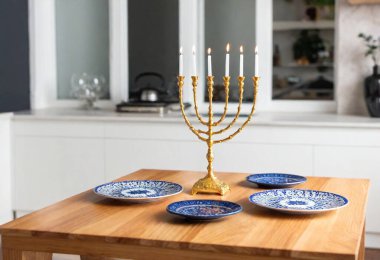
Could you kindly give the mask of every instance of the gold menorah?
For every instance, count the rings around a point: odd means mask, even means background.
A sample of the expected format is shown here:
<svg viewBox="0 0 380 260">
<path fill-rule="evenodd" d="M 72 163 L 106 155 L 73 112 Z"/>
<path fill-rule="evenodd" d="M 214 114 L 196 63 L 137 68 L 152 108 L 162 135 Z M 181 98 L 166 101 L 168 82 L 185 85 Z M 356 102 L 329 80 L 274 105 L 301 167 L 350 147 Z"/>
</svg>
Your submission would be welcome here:
<svg viewBox="0 0 380 260">
<path fill-rule="evenodd" d="M 207 143 L 208 147 L 207 158 L 208 164 L 206 176 L 195 183 L 192 188 L 192 194 L 201 193 L 215 193 L 223 195 L 229 191 L 230 187 L 225 183 L 219 180 L 215 175 L 213 169 L 213 162 L 214 158 L 213 151 L 213 144 L 223 143 L 231 139 L 241 132 L 251 119 L 255 111 L 255 107 L 259 77 L 253 77 L 253 102 L 250 114 L 246 120 L 237 130 L 227 137 L 216 140 L 213 140 L 214 135 L 218 135 L 223 133 L 232 127 L 238 119 L 240 115 L 242 102 L 243 102 L 244 82 L 245 77 L 241 76 L 238 77 L 239 93 L 239 101 L 237 111 L 232 121 L 224 128 L 214 132 L 213 128 L 218 126 L 225 120 L 228 110 L 230 77 L 228 76 L 223 77 L 225 92 L 225 99 L 224 112 L 218 121 L 214 121 L 213 116 L 213 96 L 214 76 L 207 76 L 208 96 L 209 100 L 208 113 L 208 121 L 204 120 L 199 113 L 197 102 L 197 92 L 198 76 L 191 76 L 192 80 L 194 104 L 195 114 L 201 124 L 207 126 L 207 132 L 200 129 L 195 129 L 189 120 L 185 113 L 183 98 L 183 94 L 184 76 L 178 76 L 179 98 L 183 118 L 190 129 L 199 139 Z"/>
</svg>

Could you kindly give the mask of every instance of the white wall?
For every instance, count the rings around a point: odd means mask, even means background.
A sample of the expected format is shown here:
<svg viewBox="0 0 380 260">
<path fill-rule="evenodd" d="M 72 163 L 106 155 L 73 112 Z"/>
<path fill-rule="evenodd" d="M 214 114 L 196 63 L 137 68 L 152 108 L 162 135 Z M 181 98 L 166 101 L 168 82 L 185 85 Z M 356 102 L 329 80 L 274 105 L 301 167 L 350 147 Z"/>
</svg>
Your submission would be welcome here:
<svg viewBox="0 0 380 260">
<path fill-rule="evenodd" d="M 338 28 L 337 43 L 337 87 L 336 91 L 337 97 L 337 112 L 340 114 L 347 114 L 368 115 L 364 99 L 364 78 L 372 73 L 372 61 L 364 56 L 365 49 L 361 39 L 358 38 L 358 34 L 362 32 L 366 34 L 371 34 L 380 38 L 380 5 L 351 5 L 345 0 L 337 0 L 337 24 Z"/>
<path fill-rule="evenodd" d="M 11 113 L 5 114 L 0 114 L 0 224 L 4 223 L 12 219 L 11 202 L 11 158 L 10 153 L 11 146 L 10 119 Z"/>
</svg>

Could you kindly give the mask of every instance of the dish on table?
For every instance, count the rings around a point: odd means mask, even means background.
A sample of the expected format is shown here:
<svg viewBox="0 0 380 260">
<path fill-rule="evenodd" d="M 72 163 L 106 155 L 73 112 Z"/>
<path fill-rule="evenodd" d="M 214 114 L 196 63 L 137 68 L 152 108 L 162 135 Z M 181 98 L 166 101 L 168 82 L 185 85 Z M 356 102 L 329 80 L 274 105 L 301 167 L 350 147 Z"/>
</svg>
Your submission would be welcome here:
<svg viewBox="0 0 380 260">
<path fill-rule="evenodd" d="M 289 187 L 306 182 L 306 177 L 301 176 L 292 174 L 278 173 L 262 173 L 258 174 L 253 174 L 247 177 L 247 181 L 257 184 L 259 187 L 270 188 L 282 188 Z"/>
<path fill-rule="evenodd" d="M 131 180 L 127 181 L 113 182 L 100 185 L 94 188 L 94 192 L 99 195 L 109 198 L 131 202 L 140 203 L 149 202 L 161 199 L 178 194 L 178 193 L 182 192 L 183 188 L 181 185 L 174 183 L 165 181 L 147 180 Z"/>
<path fill-rule="evenodd" d="M 302 214 L 315 214 L 335 210 L 347 206 L 348 202 L 348 199 L 340 195 L 334 193 L 312 190 L 290 189 L 276 189 L 274 190 L 268 190 L 252 194 L 249 198 L 250 202 L 258 206 L 287 213 Z"/>
<path fill-rule="evenodd" d="M 185 200 L 172 203 L 167 207 L 167 211 L 172 214 L 178 215 L 184 217 L 188 219 L 197 220 L 211 220 L 233 215 L 238 213 L 242 211 L 242 206 L 236 203 L 231 202 L 227 201 L 217 200 Z"/>
</svg>

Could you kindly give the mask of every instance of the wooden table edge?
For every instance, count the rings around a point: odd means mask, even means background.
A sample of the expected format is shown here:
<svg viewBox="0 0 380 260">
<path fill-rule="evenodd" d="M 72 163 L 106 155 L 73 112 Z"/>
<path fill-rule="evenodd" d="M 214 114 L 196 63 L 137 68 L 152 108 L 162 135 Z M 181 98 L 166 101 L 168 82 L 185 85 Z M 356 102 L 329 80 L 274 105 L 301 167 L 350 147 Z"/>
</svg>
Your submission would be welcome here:
<svg viewBox="0 0 380 260">
<path fill-rule="evenodd" d="M 141 244 L 131 243 L 116 243 L 113 241 L 89 240 L 84 240 L 76 238 L 54 238 L 34 236 L 24 236 L 7 234 L 2 237 L 2 248 L 7 249 L 25 251 L 85 255 L 91 250 L 92 254 L 109 257 L 113 257 L 139 259 L 150 259 L 141 256 L 139 252 L 144 251 L 144 255 L 148 254 L 153 256 L 157 259 L 173 259 L 167 256 L 175 254 L 176 260 L 180 257 L 190 257 L 189 259 L 195 258 L 206 259 L 263 259 L 334 259 L 338 260 L 349 259 L 358 259 L 357 256 L 349 254 L 335 254 L 322 252 L 294 251 L 290 253 L 286 250 L 270 249 L 259 248 L 262 254 L 257 254 L 256 250 L 254 254 L 249 252 L 251 248 L 242 247 L 238 247 L 239 250 L 245 250 L 245 253 L 231 251 L 231 250 L 208 250 L 197 249 L 197 245 L 207 246 L 207 244 L 183 243 L 175 242 L 176 247 L 170 247 L 170 242 L 166 246 L 144 243 L 153 241 L 141 240 Z M 213 245 L 213 249 L 224 249 L 222 248 L 217 248 Z"/>
</svg>

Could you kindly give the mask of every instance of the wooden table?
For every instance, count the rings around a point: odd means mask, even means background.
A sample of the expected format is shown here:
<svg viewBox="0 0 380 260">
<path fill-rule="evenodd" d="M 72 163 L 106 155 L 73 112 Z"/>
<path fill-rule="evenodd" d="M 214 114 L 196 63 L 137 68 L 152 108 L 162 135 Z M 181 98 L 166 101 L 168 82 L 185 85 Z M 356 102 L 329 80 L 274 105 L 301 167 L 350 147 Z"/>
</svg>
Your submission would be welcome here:
<svg viewBox="0 0 380 260">
<path fill-rule="evenodd" d="M 309 177 L 308 182 L 296 188 L 307 188 L 338 193 L 347 197 L 350 201 L 348 206 L 334 212 L 308 216 L 287 215 L 259 208 L 249 203 L 248 196 L 261 190 L 244 181 L 247 174 L 235 173 L 217 173 L 219 177 L 231 185 L 233 191 L 221 198 L 217 195 L 204 195 L 190 196 L 190 189 L 193 183 L 205 173 L 159 170 L 140 170 L 119 180 L 140 179 L 151 179 L 173 181 L 185 186 L 183 193 L 163 201 L 146 204 L 129 204 L 100 197 L 89 191 L 77 195 L 1 226 L 3 254 L 4 260 L 35 259 L 50 259 L 53 252 L 83 255 L 82 259 L 101 259 L 96 257 L 113 257 L 133 259 L 181 259 L 288 259 L 364 259 L 365 214 L 369 181 L 361 179 L 346 179 Z M 242 213 L 218 221 L 202 222 L 191 222 L 167 213 L 166 206 L 173 201 L 195 199 L 220 199 L 229 200 L 241 204 L 244 208 Z"/>
</svg>

